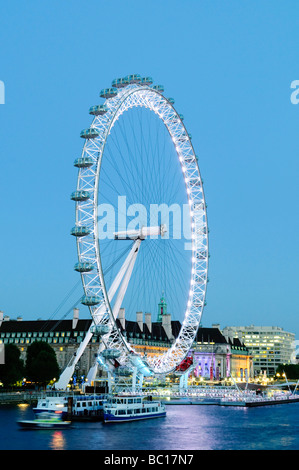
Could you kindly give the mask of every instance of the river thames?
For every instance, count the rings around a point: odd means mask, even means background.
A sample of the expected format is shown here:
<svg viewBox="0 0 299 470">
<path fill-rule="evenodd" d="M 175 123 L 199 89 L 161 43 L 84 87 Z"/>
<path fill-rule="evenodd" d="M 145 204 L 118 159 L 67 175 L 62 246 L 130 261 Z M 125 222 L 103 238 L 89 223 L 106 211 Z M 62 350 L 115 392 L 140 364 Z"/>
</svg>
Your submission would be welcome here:
<svg viewBox="0 0 299 470">
<path fill-rule="evenodd" d="M 16 421 L 34 418 L 31 406 L 27 405 L 0 406 L 0 450 L 7 450 L 154 450 L 175 450 L 179 451 L 190 450 L 299 450 L 299 403 L 288 404 L 251 408 L 224 407 L 209 405 L 167 405 L 167 418 L 159 418 L 150 420 L 117 424 L 105 424 L 101 422 L 74 422 L 71 428 L 63 430 L 22 430 Z"/>
</svg>

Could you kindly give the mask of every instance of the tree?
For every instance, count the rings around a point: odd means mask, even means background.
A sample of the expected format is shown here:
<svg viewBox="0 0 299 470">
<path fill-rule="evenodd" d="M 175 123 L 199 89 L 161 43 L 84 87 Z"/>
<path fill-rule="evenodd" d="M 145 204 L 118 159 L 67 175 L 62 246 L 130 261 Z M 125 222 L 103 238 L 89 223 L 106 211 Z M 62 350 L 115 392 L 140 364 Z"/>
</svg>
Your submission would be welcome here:
<svg viewBox="0 0 299 470">
<path fill-rule="evenodd" d="M 4 354 L 5 359 L 5 363 L 0 365 L 0 378 L 2 382 L 5 387 L 14 385 L 19 380 L 23 379 L 24 375 L 24 362 L 20 358 L 20 352 L 17 346 L 13 344 L 6 344 Z"/>
<path fill-rule="evenodd" d="M 54 349 L 47 343 L 43 342 L 36 341 L 27 347 L 26 366 L 26 378 L 34 382 L 39 383 L 43 385 L 47 385 L 52 379 L 58 377 L 60 372 L 55 353 Z"/>
<path fill-rule="evenodd" d="M 299 378 L 299 364 L 281 364 L 277 367 L 276 372 L 276 373 L 283 374 L 285 373 L 286 374 L 286 378 L 292 380 L 298 380 Z"/>
</svg>

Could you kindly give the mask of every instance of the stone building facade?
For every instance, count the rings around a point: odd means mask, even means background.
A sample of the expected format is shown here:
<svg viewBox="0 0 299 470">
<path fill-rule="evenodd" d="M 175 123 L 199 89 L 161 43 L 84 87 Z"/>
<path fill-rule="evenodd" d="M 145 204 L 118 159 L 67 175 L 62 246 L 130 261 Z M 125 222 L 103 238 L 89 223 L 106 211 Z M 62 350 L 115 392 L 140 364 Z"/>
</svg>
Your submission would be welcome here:
<svg viewBox="0 0 299 470">
<path fill-rule="evenodd" d="M 0 343 L 8 344 L 13 343 L 20 349 L 22 359 L 26 358 L 27 347 L 36 340 L 48 342 L 55 351 L 59 367 L 63 370 L 76 352 L 80 343 L 84 338 L 91 324 L 91 319 L 63 320 L 59 321 L 47 320 L 27 321 L 20 318 L 14 321 L 5 316 L 0 327 Z M 251 369 L 250 356 L 246 347 L 237 339 L 224 338 L 217 326 L 210 328 L 199 328 L 193 346 L 190 351 L 196 366 L 193 373 L 197 377 L 201 376 L 207 379 L 220 380 L 230 376 L 244 378 L 251 375 Z M 117 320 L 118 326 L 128 341 L 141 356 L 148 357 L 152 355 L 162 354 L 170 348 L 179 333 L 181 326 L 180 322 L 171 320 L 171 314 L 165 313 L 158 321 L 152 322 L 151 313 L 136 312 L 136 321 L 128 321 L 125 317 L 125 310 L 121 309 Z M 76 367 L 75 373 L 78 380 L 84 380 L 93 364 L 100 342 L 100 337 L 94 335 L 85 350 Z"/>
</svg>

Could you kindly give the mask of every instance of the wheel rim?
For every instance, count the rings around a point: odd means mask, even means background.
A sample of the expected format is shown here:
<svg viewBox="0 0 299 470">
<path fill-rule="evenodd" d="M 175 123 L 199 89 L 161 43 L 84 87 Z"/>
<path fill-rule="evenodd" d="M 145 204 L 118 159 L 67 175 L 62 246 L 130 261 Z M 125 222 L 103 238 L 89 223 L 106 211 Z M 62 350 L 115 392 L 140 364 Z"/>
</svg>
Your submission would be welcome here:
<svg viewBox="0 0 299 470">
<path fill-rule="evenodd" d="M 118 360 L 123 365 L 127 364 L 133 349 L 117 327 L 109 300 L 101 260 L 98 226 L 98 203 L 99 185 L 102 160 L 109 136 L 116 122 L 127 111 L 140 106 L 154 112 L 163 123 L 170 135 L 183 172 L 189 206 L 190 223 L 192 236 L 190 243 L 192 259 L 189 296 L 180 332 L 174 343 L 167 352 L 162 355 L 147 359 L 151 372 L 165 374 L 174 370 L 185 357 L 192 345 L 200 322 L 205 302 L 208 267 L 208 235 L 206 205 L 198 163 L 190 138 L 180 116 L 175 109 L 171 100 L 166 99 L 159 88 L 154 89 L 139 82 L 128 84 L 122 88 L 111 90 L 110 96 L 106 93 L 105 103 L 99 109 L 92 108 L 94 117 L 91 126 L 80 135 L 86 139 L 81 158 L 87 165 L 79 167 L 76 193 L 82 200 L 76 200 L 76 228 L 83 231 L 83 235 L 77 237 L 78 262 L 94 268 L 81 273 L 85 296 L 82 300 L 88 306 L 95 324 L 106 324 L 110 326 L 109 333 L 102 337 L 106 348 L 118 350 L 120 354 Z M 85 199 L 88 192 L 89 198 Z"/>
</svg>

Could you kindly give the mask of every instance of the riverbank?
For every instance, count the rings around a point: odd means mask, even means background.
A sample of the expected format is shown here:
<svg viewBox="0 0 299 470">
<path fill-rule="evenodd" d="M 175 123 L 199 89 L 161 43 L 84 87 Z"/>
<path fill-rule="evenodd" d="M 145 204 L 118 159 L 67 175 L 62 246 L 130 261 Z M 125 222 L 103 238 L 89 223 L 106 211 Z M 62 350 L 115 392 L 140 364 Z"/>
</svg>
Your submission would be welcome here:
<svg viewBox="0 0 299 470">
<path fill-rule="evenodd" d="M 38 399 L 42 397 L 44 394 L 44 392 L 36 391 L 19 391 L 15 392 L 6 392 L 0 393 L 0 405 L 4 405 L 15 404 L 24 403 L 33 404 L 37 403 Z"/>
</svg>

